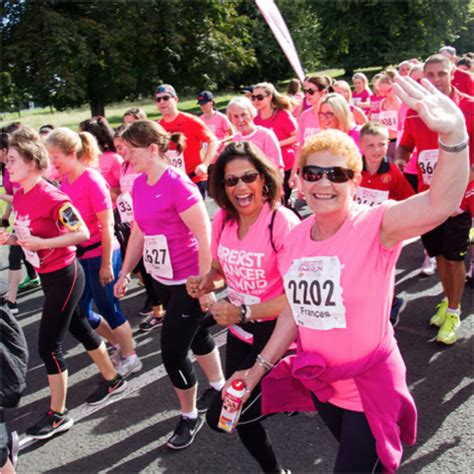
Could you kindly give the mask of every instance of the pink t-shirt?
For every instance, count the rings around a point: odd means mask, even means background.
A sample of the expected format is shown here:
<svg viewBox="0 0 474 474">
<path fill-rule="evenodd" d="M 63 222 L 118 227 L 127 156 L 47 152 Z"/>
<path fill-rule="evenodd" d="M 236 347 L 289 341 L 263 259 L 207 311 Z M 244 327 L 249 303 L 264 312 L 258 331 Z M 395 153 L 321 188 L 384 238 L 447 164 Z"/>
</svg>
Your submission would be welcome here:
<svg viewBox="0 0 474 474">
<path fill-rule="evenodd" d="M 136 173 L 130 163 L 124 161 L 120 169 L 120 175 L 119 180 L 121 193 L 129 192 L 131 194 L 133 186 L 135 180 L 141 173 Z"/>
<path fill-rule="evenodd" d="M 296 132 L 297 128 L 297 123 L 294 117 L 288 112 L 284 110 L 277 110 L 272 116 L 267 119 L 262 119 L 258 114 L 254 120 L 254 124 L 273 130 L 278 140 L 281 141 L 290 137 L 292 133 Z M 295 159 L 296 147 L 296 143 L 280 147 L 285 170 L 293 169 L 292 168 Z"/>
<path fill-rule="evenodd" d="M 286 235 L 279 268 L 284 278 L 285 291 L 298 327 L 299 350 L 317 352 L 324 358 L 328 368 L 358 359 L 374 351 L 389 330 L 393 333 L 389 318 L 393 294 L 396 262 L 401 252 L 401 242 L 390 249 L 385 248 L 380 241 L 380 227 L 385 210 L 394 202 L 387 201 L 381 205 L 373 208 L 353 204 L 348 218 L 333 236 L 323 241 L 314 241 L 310 238 L 315 216 L 309 217 Z M 356 411 L 363 411 L 359 394 L 353 379 L 336 381 L 332 385 L 336 393 L 329 401 L 337 406 Z"/>
<path fill-rule="evenodd" d="M 214 163 L 218 157 L 225 147 L 225 143 L 221 143 L 229 134 L 232 129 L 231 123 L 230 122 L 226 115 L 218 111 L 214 110 L 210 118 L 206 118 L 203 113 L 200 117 L 204 122 L 207 126 L 211 132 L 213 132 L 219 141 L 219 146 L 215 157 L 212 162 Z"/>
<path fill-rule="evenodd" d="M 116 188 L 120 186 L 119 182 L 120 178 L 123 159 L 120 155 L 111 151 L 106 151 L 100 156 L 99 161 L 99 168 L 100 172 L 108 184 L 112 188 Z"/>
<path fill-rule="evenodd" d="M 358 147 L 359 147 L 360 141 L 360 132 L 361 126 L 355 126 L 355 127 L 348 131 L 347 134 L 351 137 Z"/>
<path fill-rule="evenodd" d="M 81 247 L 86 247 L 90 245 L 101 241 L 102 231 L 102 225 L 97 217 L 97 213 L 113 208 L 108 185 L 102 175 L 97 171 L 91 168 L 86 168 L 82 174 L 72 183 L 69 183 L 67 176 L 62 180 L 60 188 L 64 192 L 69 196 L 73 205 L 77 208 L 89 230 L 90 234 L 89 240 L 81 243 Z M 85 259 L 102 256 L 102 247 L 100 246 L 86 252 L 80 259 Z M 114 235 L 113 250 L 119 248 L 119 244 Z"/>
<path fill-rule="evenodd" d="M 205 117 L 203 113 L 200 117 L 217 138 L 220 140 L 224 139 L 228 134 L 229 130 L 233 130 L 232 129 L 230 122 L 226 115 L 218 111 L 214 110 L 210 118 Z"/>
<path fill-rule="evenodd" d="M 369 108 L 370 116 L 370 120 L 373 121 L 377 121 L 379 118 L 380 107 L 381 103 L 384 98 L 383 96 L 378 96 L 374 94 L 373 93 L 370 97 L 370 110 Z"/>
<path fill-rule="evenodd" d="M 3 186 L 7 195 L 13 195 L 14 190 L 13 189 L 13 183 L 11 182 L 9 173 L 5 166 L 4 168 L 3 166 L 2 174 L 3 172 Z"/>
<path fill-rule="evenodd" d="M 284 165 L 278 139 L 273 131 L 263 127 L 256 126 L 256 130 L 245 136 L 238 132 L 234 135 L 233 140 L 234 142 L 247 141 L 251 142 L 258 146 L 262 152 L 266 155 L 268 159 L 274 163 L 276 167 L 283 170 L 284 169 Z"/>
<path fill-rule="evenodd" d="M 142 174 L 136 178 L 132 191 L 135 222 L 146 236 L 154 236 L 163 235 L 166 239 L 172 271 L 172 277 L 168 278 L 154 278 L 163 283 L 168 285 L 184 283 L 187 277 L 199 274 L 198 255 L 199 247 L 196 238 L 180 217 L 181 214 L 197 203 L 202 201 L 201 195 L 196 185 L 181 171 L 172 167 L 167 167 L 158 181 L 152 185 L 147 185 L 147 176 Z"/>
<path fill-rule="evenodd" d="M 303 147 L 308 138 L 314 135 L 319 132 L 320 128 L 319 120 L 315 111 L 312 107 L 308 109 L 303 111 L 300 116 L 298 122 L 297 143 L 302 147 Z"/>
<path fill-rule="evenodd" d="M 300 222 L 296 215 L 285 207 L 279 207 L 274 218 L 272 235 L 269 229 L 273 213 L 269 205 L 265 203 L 257 219 L 252 225 L 243 239 L 238 239 L 238 224 L 237 220 L 228 221 L 224 224 L 225 213 L 222 209 L 217 212 L 213 221 L 211 252 L 213 259 L 219 261 L 224 273 L 227 285 L 230 291 L 229 298 L 235 304 L 257 304 L 283 294 L 283 284 L 278 269 L 278 260 L 285 236 L 288 232 Z M 271 235 L 275 246 L 277 252 L 274 251 L 271 242 Z"/>
<path fill-rule="evenodd" d="M 64 193 L 51 184 L 42 179 L 31 189 L 26 194 L 22 187 L 13 195 L 13 204 L 15 211 L 15 219 L 14 224 L 15 228 L 20 227 L 27 227 L 32 236 L 44 238 L 53 238 L 67 233 L 67 231 L 59 220 L 59 211 L 63 205 L 70 203 L 69 197 Z M 44 249 L 37 251 L 39 259 L 39 267 L 35 266 L 37 273 L 49 273 L 66 267 L 75 259 L 75 246 L 68 247 L 49 249 Z"/>
<path fill-rule="evenodd" d="M 356 91 L 352 92 L 352 101 L 354 105 L 358 105 L 362 102 L 368 102 L 370 99 L 370 92 L 365 89 L 358 93 Z"/>
<path fill-rule="evenodd" d="M 402 135 L 403 137 L 404 126 L 406 115 L 409 109 L 409 107 L 404 103 L 402 103 L 399 110 L 398 115 L 398 122 L 397 145 L 398 148 Z M 403 168 L 403 172 L 407 174 L 413 174 L 418 175 L 417 162 L 417 152 L 415 148 L 408 162 Z"/>
</svg>

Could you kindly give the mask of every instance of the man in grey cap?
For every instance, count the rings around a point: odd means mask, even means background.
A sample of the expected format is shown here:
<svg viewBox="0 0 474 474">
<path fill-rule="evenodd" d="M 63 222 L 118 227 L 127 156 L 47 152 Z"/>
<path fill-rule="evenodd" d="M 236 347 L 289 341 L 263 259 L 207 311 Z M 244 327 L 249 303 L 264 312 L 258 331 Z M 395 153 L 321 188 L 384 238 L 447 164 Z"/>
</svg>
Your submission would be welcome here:
<svg viewBox="0 0 474 474">
<path fill-rule="evenodd" d="M 217 139 L 201 119 L 191 114 L 178 111 L 178 104 L 179 99 L 173 86 L 168 84 L 162 84 L 155 89 L 155 98 L 157 109 L 161 112 L 162 117 L 159 123 L 164 129 L 171 133 L 180 132 L 186 137 L 186 147 L 182 155 L 171 156 L 172 162 L 175 166 L 182 169 L 192 180 L 198 186 L 204 198 L 207 187 L 207 170 L 217 151 L 218 145 Z M 206 143 L 205 152 L 201 158 L 201 149 Z"/>
</svg>

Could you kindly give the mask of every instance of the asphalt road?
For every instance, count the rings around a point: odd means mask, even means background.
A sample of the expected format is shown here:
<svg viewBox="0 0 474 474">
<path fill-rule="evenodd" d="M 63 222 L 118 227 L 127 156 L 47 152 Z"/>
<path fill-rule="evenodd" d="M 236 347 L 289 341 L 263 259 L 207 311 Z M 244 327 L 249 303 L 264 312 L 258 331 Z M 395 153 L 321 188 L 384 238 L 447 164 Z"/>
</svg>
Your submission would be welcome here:
<svg viewBox="0 0 474 474">
<path fill-rule="evenodd" d="M 259 472 L 258 467 L 245 450 L 235 435 L 218 435 L 205 426 L 191 447 L 179 452 L 172 452 L 164 446 L 176 424 L 178 413 L 175 397 L 162 365 L 159 328 L 149 333 L 140 333 L 137 328 L 141 318 L 138 314 L 144 299 L 143 289 L 135 288 L 123 301 L 123 307 L 134 329 L 138 352 L 144 364 L 144 370 L 130 378 L 127 391 L 112 398 L 109 405 L 89 408 L 84 402 L 99 380 L 96 370 L 81 347 L 69 335 L 66 344 L 70 379 L 67 405 L 76 422 L 70 431 L 47 441 L 29 445 L 24 438 L 17 469 L 19 473 L 120 472 L 134 473 L 191 472 L 203 473 L 216 472 Z M 421 278 L 418 270 L 423 256 L 420 241 L 415 241 L 405 246 L 397 268 L 397 293 L 408 301 L 395 332 L 408 369 L 407 378 L 419 412 L 417 445 L 406 449 L 400 473 L 415 473 L 474 472 L 472 449 L 473 422 L 472 383 L 472 361 L 473 289 L 467 286 L 463 298 L 463 319 L 459 341 L 449 348 L 430 341 L 437 332 L 427 324 L 434 308 L 440 299 L 441 288 L 436 276 Z M 294 473 L 311 472 L 323 473 L 332 471 L 337 445 L 318 417 L 300 414 L 290 418 L 283 415 L 273 416 L 265 422 L 281 462 Z M 36 352 L 36 342 L 43 292 L 37 290 L 21 294 L 19 318 L 31 347 L 27 391 L 19 408 L 8 410 L 6 418 L 11 429 L 21 434 L 47 409 L 49 398 L 45 370 Z M 225 331 L 215 325 L 213 329 L 224 358 Z M 367 298 L 371 298 L 371 289 L 367 288 Z"/>
</svg>

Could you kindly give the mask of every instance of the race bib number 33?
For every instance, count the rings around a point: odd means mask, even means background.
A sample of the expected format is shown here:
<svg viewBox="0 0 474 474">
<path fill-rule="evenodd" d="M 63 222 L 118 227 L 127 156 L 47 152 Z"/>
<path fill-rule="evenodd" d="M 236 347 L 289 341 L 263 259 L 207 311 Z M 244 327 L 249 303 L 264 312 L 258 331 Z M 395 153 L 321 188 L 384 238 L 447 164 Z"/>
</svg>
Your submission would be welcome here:
<svg viewBox="0 0 474 474">
<path fill-rule="evenodd" d="M 325 257 L 307 257 L 295 260 L 285 275 L 284 281 L 286 295 L 297 325 L 317 330 L 328 330 L 336 328 L 346 328 L 346 309 L 344 305 L 342 296 L 341 277 L 342 265 L 337 257 L 323 256 Z"/>
</svg>

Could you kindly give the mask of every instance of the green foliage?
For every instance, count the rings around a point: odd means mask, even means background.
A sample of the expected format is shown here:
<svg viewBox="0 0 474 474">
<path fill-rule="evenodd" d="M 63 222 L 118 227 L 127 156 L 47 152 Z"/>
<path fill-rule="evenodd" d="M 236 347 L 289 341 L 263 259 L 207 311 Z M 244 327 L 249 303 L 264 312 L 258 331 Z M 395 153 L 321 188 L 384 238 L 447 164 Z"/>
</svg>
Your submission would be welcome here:
<svg viewBox="0 0 474 474">
<path fill-rule="evenodd" d="M 404 59 L 415 57 L 424 58 L 438 50 L 440 46 L 454 41 L 468 20 L 468 0 L 446 0 L 441 2 L 430 0 L 391 1 L 381 0 L 334 0 L 330 2 L 322 1 L 311 2 L 314 11 L 318 16 L 321 27 L 321 39 L 324 45 L 327 60 L 330 65 L 351 69 L 374 65 L 384 65 L 395 64 Z"/>
</svg>

